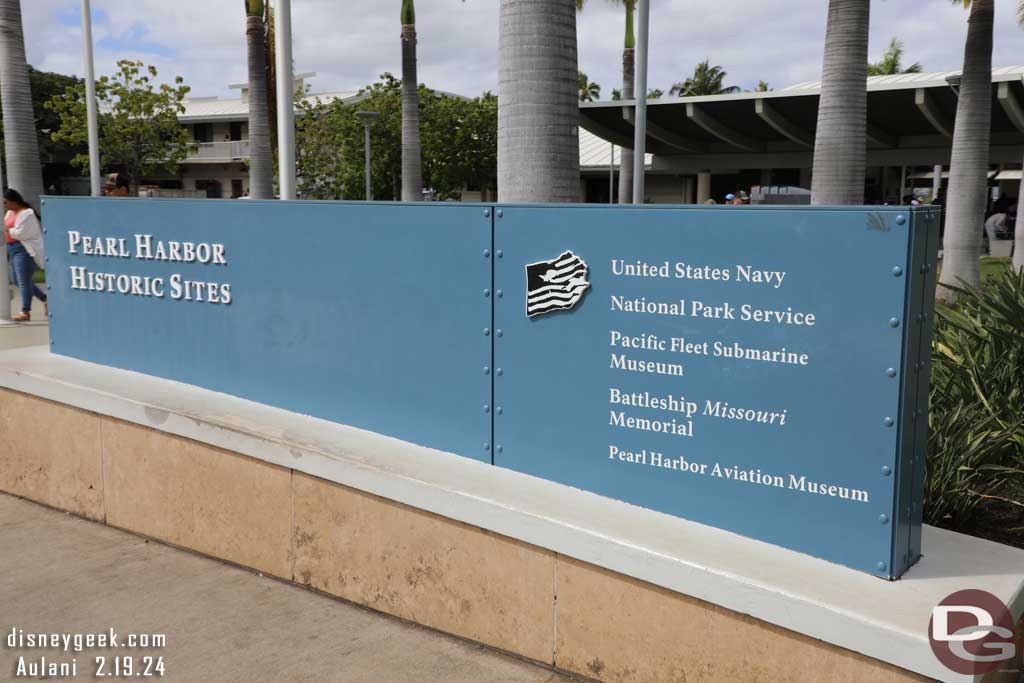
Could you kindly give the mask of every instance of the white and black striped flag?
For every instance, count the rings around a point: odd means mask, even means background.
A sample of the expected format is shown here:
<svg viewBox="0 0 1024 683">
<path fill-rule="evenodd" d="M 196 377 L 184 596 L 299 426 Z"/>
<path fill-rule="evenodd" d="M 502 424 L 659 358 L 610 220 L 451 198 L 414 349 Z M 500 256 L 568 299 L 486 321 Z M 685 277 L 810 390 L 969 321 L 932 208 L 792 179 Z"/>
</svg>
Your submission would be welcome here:
<svg viewBox="0 0 1024 683">
<path fill-rule="evenodd" d="M 570 309 L 576 305 L 589 287 L 588 276 L 588 266 L 584 261 L 570 251 L 566 251 L 555 259 L 526 265 L 527 287 L 526 314 L 530 317 L 554 311 Z"/>
</svg>

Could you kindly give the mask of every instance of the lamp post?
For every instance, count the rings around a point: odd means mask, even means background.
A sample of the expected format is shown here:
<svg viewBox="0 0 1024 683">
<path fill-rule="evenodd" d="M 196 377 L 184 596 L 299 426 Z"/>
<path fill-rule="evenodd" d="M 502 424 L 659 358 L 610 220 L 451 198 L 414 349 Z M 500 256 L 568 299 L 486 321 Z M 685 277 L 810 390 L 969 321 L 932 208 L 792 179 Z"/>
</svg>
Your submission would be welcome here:
<svg viewBox="0 0 1024 683">
<path fill-rule="evenodd" d="M 362 123 L 364 127 L 365 139 L 365 199 L 368 201 L 372 200 L 371 177 L 371 142 L 370 127 L 375 119 L 380 116 L 378 112 L 368 111 L 359 111 L 355 114 Z"/>
<path fill-rule="evenodd" d="M 296 186 L 294 110 L 295 84 L 292 59 L 291 0 L 277 0 L 274 6 L 276 93 L 278 138 L 279 190 L 281 200 L 294 200 L 296 196 Z"/>
<path fill-rule="evenodd" d="M 649 8 L 650 0 L 638 0 L 637 4 L 639 29 L 636 46 L 635 106 L 633 200 L 633 204 L 643 204 L 645 193 L 646 120 L 647 98 L 648 45 L 649 31 Z"/>
<path fill-rule="evenodd" d="M 90 192 L 92 196 L 100 196 L 101 192 L 100 177 L 100 161 L 98 137 L 98 118 L 94 68 L 93 47 L 90 0 L 82 0 L 82 32 L 87 114 L 87 130 L 89 165 L 90 181 Z"/>
</svg>

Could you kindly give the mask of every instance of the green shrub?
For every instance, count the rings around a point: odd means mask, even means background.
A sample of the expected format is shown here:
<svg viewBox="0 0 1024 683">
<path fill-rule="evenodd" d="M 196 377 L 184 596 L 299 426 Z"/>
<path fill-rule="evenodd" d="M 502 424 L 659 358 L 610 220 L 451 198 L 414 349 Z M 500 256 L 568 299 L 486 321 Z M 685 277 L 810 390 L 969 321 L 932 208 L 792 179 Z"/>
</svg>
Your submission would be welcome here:
<svg viewBox="0 0 1024 683">
<path fill-rule="evenodd" d="M 958 530 L 970 526 L 982 506 L 996 505 L 1020 522 L 1016 531 L 1024 531 L 1024 274 L 1005 267 L 986 278 L 983 288 L 958 291 L 958 302 L 952 306 L 937 304 L 932 352 L 932 378 L 930 396 L 930 428 L 928 448 L 928 473 L 925 495 L 925 521 Z"/>
</svg>

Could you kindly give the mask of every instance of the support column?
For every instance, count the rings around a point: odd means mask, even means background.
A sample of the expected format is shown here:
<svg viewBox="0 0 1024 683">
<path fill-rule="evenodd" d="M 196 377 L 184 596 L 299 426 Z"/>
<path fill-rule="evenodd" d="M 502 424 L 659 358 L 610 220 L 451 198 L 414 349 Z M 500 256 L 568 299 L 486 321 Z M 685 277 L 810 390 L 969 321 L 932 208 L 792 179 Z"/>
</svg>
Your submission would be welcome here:
<svg viewBox="0 0 1024 683">
<path fill-rule="evenodd" d="M 685 175 L 681 177 L 682 185 L 682 203 L 687 204 L 694 204 L 696 197 L 696 187 L 695 177 L 691 175 Z"/>
<path fill-rule="evenodd" d="M 711 172 L 699 172 L 697 175 L 696 204 L 702 204 L 711 197 Z"/>
<path fill-rule="evenodd" d="M 800 168 L 799 173 L 799 187 L 806 189 L 810 189 L 811 181 L 811 168 Z"/>
<path fill-rule="evenodd" d="M 943 166 L 941 164 L 933 166 L 933 174 L 932 201 L 934 202 L 941 189 L 942 179 L 942 174 Z"/>
</svg>

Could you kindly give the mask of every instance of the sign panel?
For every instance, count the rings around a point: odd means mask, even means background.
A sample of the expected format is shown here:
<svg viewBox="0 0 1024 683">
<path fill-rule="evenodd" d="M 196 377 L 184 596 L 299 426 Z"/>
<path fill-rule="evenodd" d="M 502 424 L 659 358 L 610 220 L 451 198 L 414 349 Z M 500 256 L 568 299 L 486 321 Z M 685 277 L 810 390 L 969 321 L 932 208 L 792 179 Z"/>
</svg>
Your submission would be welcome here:
<svg viewBox="0 0 1024 683">
<path fill-rule="evenodd" d="M 500 207 L 495 223 L 495 463 L 784 546 L 887 577 L 898 576 L 920 553 L 911 550 L 913 502 L 921 497 L 913 463 L 923 461 L 924 443 L 912 420 L 928 385 L 911 372 L 927 354 L 915 315 L 925 313 L 933 295 L 916 269 L 935 260 L 936 243 L 928 244 L 924 221 L 938 227 L 931 214 L 901 209 L 681 208 Z"/>
<path fill-rule="evenodd" d="M 488 461 L 491 417 L 480 410 L 491 398 L 491 378 L 481 370 L 491 362 L 491 339 L 481 332 L 491 325 L 491 301 L 482 294 L 491 281 L 491 219 L 480 207 L 345 203 L 65 198 L 48 197 L 43 206 L 50 299 L 52 351 L 62 355 L 164 377 Z"/>
</svg>

